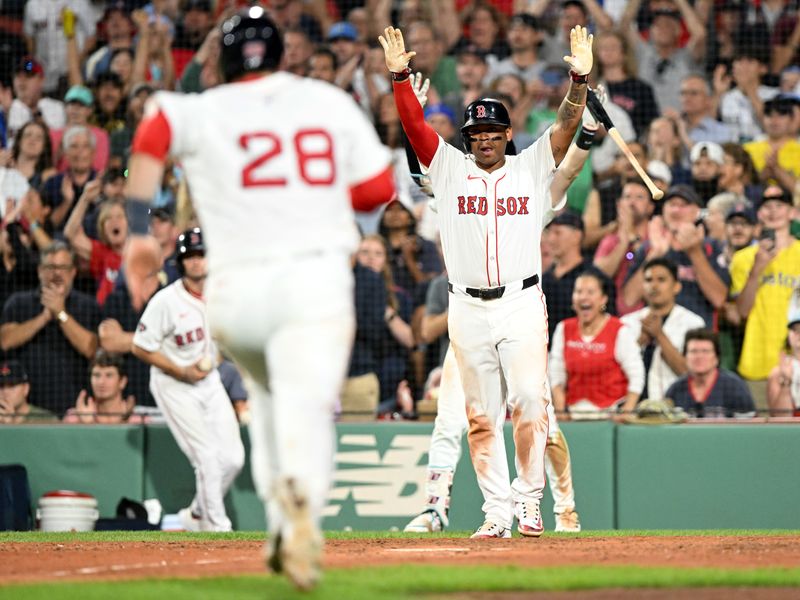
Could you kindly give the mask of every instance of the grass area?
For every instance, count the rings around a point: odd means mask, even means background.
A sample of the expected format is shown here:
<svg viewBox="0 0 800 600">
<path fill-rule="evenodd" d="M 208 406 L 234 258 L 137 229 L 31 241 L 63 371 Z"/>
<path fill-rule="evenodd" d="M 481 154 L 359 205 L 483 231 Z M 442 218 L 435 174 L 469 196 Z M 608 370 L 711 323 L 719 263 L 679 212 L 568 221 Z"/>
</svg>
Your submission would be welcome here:
<svg viewBox="0 0 800 600">
<path fill-rule="evenodd" d="M 284 578 L 267 575 L 216 578 L 56 584 L 43 584 L 0 587 L 0 597 L 24 600 L 43 600 L 79 598 L 120 600 L 167 597 L 171 600 L 206 599 L 210 600 L 235 598 L 240 600 L 272 598 L 289 600 L 293 598 L 336 600 L 394 600 L 429 597 L 461 592 L 548 591 L 582 590 L 604 588 L 655 588 L 739 586 L 756 587 L 800 587 L 800 569 L 764 569 L 742 570 L 614 567 L 548 568 L 526 568 L 510 566 L 472 566 L 460 568 L 435 566 L 404 565 L 369 569 L 328 570 L 320 588 L 309 594 L 296 592 Z"/>
<path fill-rule="evenodd" d="M 225 533 L 199 533 L 148 531 L 103 531 L 96 532 L 0 532 L 0 543 L 9 542 L 72 542 L 76 541 L 89 542 L 129 542 L 223 540 L 260 541 L 265 538 L 265 533 L 260 531 L 240 531 Z M 732 530 L 599 530 L 568 534 L 545 532 L 544 537 L 590 538 L 594 537 L 673 536 L 800 536 L 800 530 Z M 425 538 L 468 538 L 473 531 L 448 531 L 430 534 L 413 534 L 400 532 L 378 531 L 326 531 L 325 535 L 327 539 L 337 540 L 360 539 L 402 539 Z"/>
</svg>

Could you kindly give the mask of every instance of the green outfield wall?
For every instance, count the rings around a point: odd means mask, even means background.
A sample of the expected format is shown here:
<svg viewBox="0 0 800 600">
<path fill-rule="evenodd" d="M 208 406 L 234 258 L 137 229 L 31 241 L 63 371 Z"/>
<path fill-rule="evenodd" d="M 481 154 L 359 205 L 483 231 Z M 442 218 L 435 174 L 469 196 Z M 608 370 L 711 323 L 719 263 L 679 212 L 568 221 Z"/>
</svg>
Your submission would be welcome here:
<svg viewBox="0 0 800 600">
<path fill-rule="evenodd" d="M 797 507 L 800 490 L 800 426 L 789 424 L 619 426 L 606 422 L 561 424 L 571 449 L 577 505 L 585 529 L 797 528 L 800 524 Z M 0 464 L 22 463 L 28 470 L 33 499 L 52 489 L 73 489 L 97 496 L 101 516 L 113 516 L 119 498 L 158 498 L 169 514 L 190 503 L 194 487 L 194 473 L 165 426 L 36 425 L 0 427 Z M 338 425 L 337 470 L 325 515 L 324 528 L 374 530 L 400 528 L 423 506 L 425 470 L 432 423 L 366 423 Z M 453 529 L 472 529 L 480 524 L 482 500 L 465 446 L 456 472 L 450 517 Z M 248 462 L 227 499 L 228 512 L 237 530 L 264 529 L 265 521 L 262 506 L 254 490 Z M 553 528 L 552 501 L 548 489 L 544 494 L 545 527 Z M 509 469 L 514 471 L 509 425 L 506 430 Z"/>
</svg>

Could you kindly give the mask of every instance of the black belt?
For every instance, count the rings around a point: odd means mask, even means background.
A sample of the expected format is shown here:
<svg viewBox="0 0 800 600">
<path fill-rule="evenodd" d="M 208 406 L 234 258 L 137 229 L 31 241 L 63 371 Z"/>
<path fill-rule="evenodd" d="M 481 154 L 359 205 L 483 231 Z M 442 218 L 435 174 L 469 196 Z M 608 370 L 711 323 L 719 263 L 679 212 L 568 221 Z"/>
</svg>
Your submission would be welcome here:
<svg viewBox="0 0 800 600">
<path fill-rule="evenodd" d="M 485 301 L 497 299 L 501 298 L 505 292 L 506 286 L 502 286 L 489 288 L 473 288 L 467 287 L 463 289 L 468 295 Z M 535 285 L 539 282 L 539 278 L 538 274 L 535 274 L 522 281 L 522 290 L 526 289 Z M 452 294 L 454 290 L 452 282 L 448 282 L 448 289 Z"/>
</svg>

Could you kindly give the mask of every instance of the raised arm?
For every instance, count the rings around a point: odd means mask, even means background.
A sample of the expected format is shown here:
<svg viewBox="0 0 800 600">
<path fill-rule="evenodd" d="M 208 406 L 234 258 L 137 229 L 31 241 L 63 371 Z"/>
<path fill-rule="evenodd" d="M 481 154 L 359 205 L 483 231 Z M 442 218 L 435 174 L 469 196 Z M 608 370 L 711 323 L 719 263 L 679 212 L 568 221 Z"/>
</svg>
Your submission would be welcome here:
<svg viewBox="0 0 800 600">
<path fill-rule="evenodd" d="M 581 171 L 590 153 L 590 149 L 598 126 L 584 123 L 580 134 L 574 144 L 570 145 L 563 160 L 557 168 L 551 183 L 550 189 L 553 208 L 555 208 L 571 184 L 577 177 Z"/>
<path fill-rule="evenodd" d="M 571 67 L 570 73 L 571 81 L 569 90 L 558 111 L 555 124 L 550 131 L 550 140 L 554 160 L 557 165 L 563 160 L 580 124 L 586 102 L 587 88 L 587 80 L 593 64 L 592 47 L 593 37 L 584 27 L 576 26 L 570 33 L 571 55 L 563 58 Z"/>
<path fill-rule="evenodd" d="M 75 35 L 74 20 L 74 12 L 71 22 L 66 17 L 66 13 L 72 11 L 68 8 L 65 8 L 65 13 L 62 26 L 66 42 L 67 57 L 68 79 L 70 86 L 79 85 L 84 84 L 81 68 L 81 59 L 79 52 Z"/>
<path fill-rule="evenodd" d="M 101 180 L 95 179 L 86 184 L 83 192 L 65 225 L 64 230 L 64 235 L 78 256 L 85 260 L 90 260 L 92 252 L 92 241 L 85 233 L 82 223 L 86 212 L 90 204 L 94 202 L 100 194 L 101 188 Z"/>
<path fill-rule="evenodd" d="M 598 31 L 607 31 L 613 29 L 614 25 L 614 21 L 611 17 L 596 0 L 583 0 L 583 5 L 590 15 Z"/>
<path fill-rule="evenodd" d="M 695 61 L 701 61 L 705 55 L 706 30 L 700 18 L 687 0 L 674 0 L 682 16 L 690 35 L 687 45 L 690 50 Z"/>
<path fill-rule="evenodd" d="M 642 0 L 629 0 L 620 20 L 619 25 L 619 29 L 623 34 L 627 36 L 630 46 L 635 51 L 640 40 L 638 29 L 636 25 L 636 20 Z"/>
<path fill-rule="evenodd" d="M 438 147 L 439 137 L 430 125 L 425 121 L 422 107 L 416 95 L 410 79 L 409 61 L 417 54 L 413 51 L 406 53 L 402 32 L 392 27 L 387 27 L 384 31 L 384 35 L 378 38 L 384 50 L 386 66 L 392 74 L 395 100 L 403 128 L 415 153 L 423 165 L 429 166 Z"/>
<path fill-rule="evenodd" d="M 454 0 L 432 0 L 433 20 L 434 26 L 439 33 L 444 44 L 445 51 L 454 46 L 461 36 L 461 20 L 459 19 Z"/>
</svg>

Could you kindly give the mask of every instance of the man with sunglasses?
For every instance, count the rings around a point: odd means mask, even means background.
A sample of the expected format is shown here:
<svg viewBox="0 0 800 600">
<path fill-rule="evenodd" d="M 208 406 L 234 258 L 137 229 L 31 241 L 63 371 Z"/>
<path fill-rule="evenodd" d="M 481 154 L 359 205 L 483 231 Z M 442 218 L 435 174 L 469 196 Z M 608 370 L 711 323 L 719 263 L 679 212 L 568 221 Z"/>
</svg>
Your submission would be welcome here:
<svg viewBox="0 0 800 600">
<path fill-rule="evenodd" d="M 797 140 L 798 131 L 795 125 L 794 112 L 796 110 L 792 99 L 779 96 L 764 103 L 764 114 L 763 121 L 766 138 L 744 144 L 744 149 L 748 152 L 761 179 L 765 184 L 769 182 L 778 184 L 786 189 L 793 190 L 800 174 L 800 144 Z"/>
<path fill-rule="evenodd" d="M 549 430 L 546 391 L 547 325 L 545 302 L 539 285 L 541 232 L 550 212 L 563 206 L 563 189 L 553 194 L 554 179 L 575 177 L 585 158 L 575 150 L 567 151 L 580 124 L 587 93 L 587 78 L 592 66 L 592 38 L 582 26 L 571 31 L 571 83 L 553 127 L 517 156 L 507 155 L 511 145 L 512 130 L 507 109 L 498 99 L 480 98 L 467 106 L 462 134 L 467 155 L 442 140 L 426 122 L 409 77 L 408 63 L 417 53 L 406 52 L 402 32 L 388 26 L 379 40 L 384 48 L 386 65 L 392 74 L 396 104 L 405 131 L 424 172 L 429 175 L 438 209 L 443 251 L 449 278 L 449 333 L 465 395 L 471 457 L 484 498 L 485 522 L 472 537 L 483 538 L 509 538 L 515 516 L 520 534 L 536 538 L 544 532 L 539 506 L 544 484 L 544 455 Z M 507 405 L 513 418 L 517 477 L 510 485 L 503 435 Z M 590 147 L 594 132 L 582 131 L 575 146 L 586 150 Z"/>
<path fill-rule="evenodd" d="M 97 330 L 100 320 L 100 310 L 94 298 L 71 288 L 76 274 L 75 256 L 65 243 L 57 241 L 42 251 L 38 271 L 40 288 L 15 293 L 7 300 L 3 308 L 0 330 L 0 347 L 11 358 L 20 362 L 30 376 L 31 386 L 30 399 L 32 403 L 61 415 L 71 406 L 84 385 L 89 359 L 93 358 L 98 345 Z"/>
</svg>

